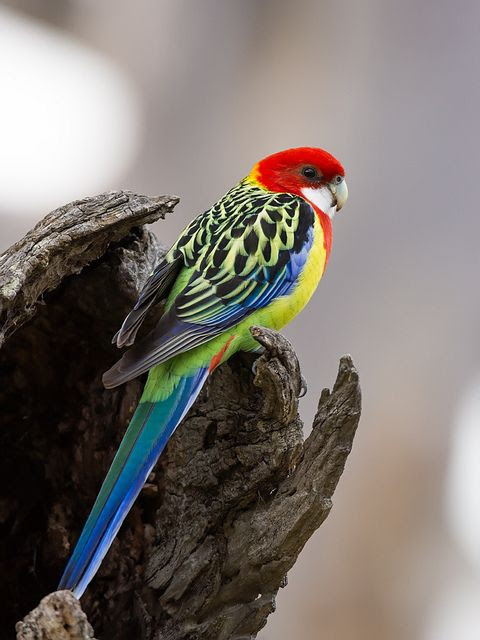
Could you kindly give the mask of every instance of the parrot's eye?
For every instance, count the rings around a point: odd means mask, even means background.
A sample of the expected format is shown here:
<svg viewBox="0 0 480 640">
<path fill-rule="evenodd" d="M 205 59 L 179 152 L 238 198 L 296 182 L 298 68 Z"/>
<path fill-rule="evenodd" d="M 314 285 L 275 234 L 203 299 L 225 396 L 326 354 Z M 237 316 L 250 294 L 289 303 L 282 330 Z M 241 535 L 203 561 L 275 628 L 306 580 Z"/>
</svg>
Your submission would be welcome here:
<svg viewBox="0 0 480 640">
<path fill-rule="evenodd" d="M 309 179 L 314 179 L 319 177 L 317 170 L 313 167 L 309 166 L 302 168 L 302 175 Z"/>
<path fill-rule="evenodd" d="M 338 174 L 335 178 L 335 182 L 338 184 L 340 184 L 343 180 L 343 176 L 339 175 Z"/>
</svg>

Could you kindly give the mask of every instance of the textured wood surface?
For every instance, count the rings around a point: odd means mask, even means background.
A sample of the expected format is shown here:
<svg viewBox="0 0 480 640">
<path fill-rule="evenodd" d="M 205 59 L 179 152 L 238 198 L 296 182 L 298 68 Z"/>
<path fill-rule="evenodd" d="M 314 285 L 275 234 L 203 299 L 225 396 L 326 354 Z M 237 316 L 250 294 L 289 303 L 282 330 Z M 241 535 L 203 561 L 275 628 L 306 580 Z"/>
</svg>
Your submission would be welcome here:
<svg viewBox="0 0 480 640">
<path fill-rule="evenodd" d="M 323 390 L 310 436 L 304 441 L 297 399 L 303 386 L 299 366 L 291 344 L 278 333 L 253 327 L 253 335 L 266 349 L 259 358 L 240 353 L 214 373 L 167 447 L 81 603 L 98 639 L 237 639 L 254 637 L 274 608 L 275 596 L 305 543 L 330 512 L 332 495 L 346 463 L 360 415 L 360 390 L 357 373 L 348 355 L 342 358 L 333 391 Z M 0 355 L 1 446 L 0 451 L 0 574 L 5 577 L 0 585 L 0 638 L 14 638 L 14 624 L 54 588 L 140 395 L 142 379 L 109 392 L 101 387 L 101 374 L 119 355 L 110 340 L 163 251 L 151 233 L 137 226 L 163 216 L 177 203 L 174 197 L 149 198 L 121 192 L 75 202 L 55 211 L 0 258 L 0 296 L 4 342 Z M 61 592 L 44 599 L 17 627 L 18 638 L 92 638 L 92 633 L 71 593 Z M 42 634 L 46 621 L 52 618 L 52 608 L 60 617 L 71 616 L 71 635 Z M 318 384 L 310 380 L 310 392 Z"/>
</svg>

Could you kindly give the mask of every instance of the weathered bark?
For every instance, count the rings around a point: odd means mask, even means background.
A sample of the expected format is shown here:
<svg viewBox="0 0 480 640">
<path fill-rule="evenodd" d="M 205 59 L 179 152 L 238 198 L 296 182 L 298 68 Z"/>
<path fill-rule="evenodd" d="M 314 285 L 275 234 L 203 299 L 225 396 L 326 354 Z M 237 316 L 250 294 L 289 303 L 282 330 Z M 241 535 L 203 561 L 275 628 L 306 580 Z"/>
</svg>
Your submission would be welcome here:
<svg viewBox="0 0 480 640">
<path fill-rule="evenodd" d="M 169 444 L 81 603 L 99 639 L 226 639 L 254 637 L 273 610 L 275 595 L 305 542 L 326 517 L 331 507 L 331 498 L 348 456 L 360 414 L 360 392 L 357 374 L 349 357 L 341 358 L 339 374 L 332 392 L 323 391 L 311 434 L 304 443 L 297 399 L 302 383 L 297 359 L 291 345 L 280 334 L 254 327 L 254 336 L 266 348 L 252 374 L 253 355 L 238 355 L 215 372 Z M 0 259 L 0 309 L 5 343 L 0 351 L 0 576 L 0 638 L 13 638 L 13 625 L 54 588 L 138 399 L 142 381 L 134 381 L 111 392 L 102 388 L 101 375 L 119 355 L 109 341 L 162 253 L 153 235 L 138 226 L 163 216 L 176 204 L 176 198 L 151 198 L 120 192 L 74 203 L 52 213 Z M 48 596 L 17 628 L 19 638 L 92 638 L 92 632 L 68 591 Z"/>
<path fill-rule="evenodd" d="M 38 607 L 28 614 L 23 621 L 16 623 L 17 640 L 94 640 L 93 630 L 80 606 L 79 602 L 70 591 L 57 591 L 43 598 Z"/>
</svg>

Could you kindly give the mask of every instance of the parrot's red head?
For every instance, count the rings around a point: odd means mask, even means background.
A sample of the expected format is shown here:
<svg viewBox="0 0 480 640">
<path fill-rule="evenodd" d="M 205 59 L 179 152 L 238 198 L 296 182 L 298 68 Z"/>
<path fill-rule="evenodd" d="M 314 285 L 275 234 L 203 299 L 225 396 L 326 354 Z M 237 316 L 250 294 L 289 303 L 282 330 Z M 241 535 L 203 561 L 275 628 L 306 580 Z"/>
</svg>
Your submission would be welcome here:
<svg viewBox="0 0 480 640">
<path fill-rule="evenodd" d="M 341 164 L 330 153 L 318 148 L 302 147 L 287 150 L 268 156 L 256 164 L 249 176 L 251 180 L 269 191 L 293 193 L 307 200 L 316 207 L 331 217 L 335 212 L 341 209 L 348 197 L 348 192 L 344 176 L 345 172 Z"/>
</svg>

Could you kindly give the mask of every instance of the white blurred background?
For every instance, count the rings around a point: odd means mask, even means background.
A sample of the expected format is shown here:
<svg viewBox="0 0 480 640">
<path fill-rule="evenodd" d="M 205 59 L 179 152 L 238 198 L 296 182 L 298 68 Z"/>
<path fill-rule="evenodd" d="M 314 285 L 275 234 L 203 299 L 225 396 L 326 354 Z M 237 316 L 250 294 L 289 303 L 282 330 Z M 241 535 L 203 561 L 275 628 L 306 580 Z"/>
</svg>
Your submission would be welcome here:
<svg viewBox="0 0 480 640">
<path fill-rule="evenodd" d="M 300 409 L 309 426 L 321 388 L 333 384 L 339 355 L 350 352 L 360 371 L 365 406 L 355 446 L 335 496 L 332 514 L 306 547 L 278 598 L 278 609 L 260 635 L 261 640 L 471 640 L 480 638 L 480 379 L 479 318 L 480 216 L 477 203 L 480 95 L 480 5 L 475 0 L 363 0 L 235 0 L 101 0 L 0 0 L 0 248 L 6 248 L 56 205 L 107 189 L 128 188 L 149 194 L 173 193 L 182 197 L 173 217 L 155 227 L 162 242 L 168 246 L 190 219 L 213 203 L 264 155 L 291 146 L 322 146 L 341 159 L 347 171 L 351 199 L 334 222 L 334 245 L 328 271 L 308 309 L 285 331 L 298 351 L 310 390 Z"/>
</svg>

